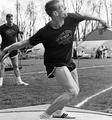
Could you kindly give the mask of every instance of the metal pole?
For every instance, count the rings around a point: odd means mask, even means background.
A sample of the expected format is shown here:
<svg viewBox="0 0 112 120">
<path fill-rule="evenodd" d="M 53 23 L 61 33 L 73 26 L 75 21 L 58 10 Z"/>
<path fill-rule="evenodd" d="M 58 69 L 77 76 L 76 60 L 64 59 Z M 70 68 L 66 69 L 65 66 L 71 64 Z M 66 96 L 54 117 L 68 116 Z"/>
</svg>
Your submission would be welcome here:
<svg viewBox="0 0 112 120">
<path fill-rule="evenodd" d="M 19 25 L 19 21 L 18 18 L 19 20 L 18 16 L 19 8 L 18 4 L 18 0 L 16 2 L 16 5 L 17 3 L 16 7 L 17 19 L 17 25 Z"/>
<path fill-rule="evenodd" d="M 19 26 L 19 4 L 18 0 L 16 2 L 16 9 L 17 19 L 16 17 L 17 26 Z M 18 56 L 19 62 L 19 69 L 23 68 L 22 67 L 21 62 L 21 56 L 19 52 L 19 58 Z"/>
<path fill-rule="evenodd" d="M 77 24 L 76 31 L 76 36 L 77 34 L 76 39 L 76 50 L 77 54 L 78 66 L 79 68 L 79 63 L 78 50 L 78 46 L 79 34 L 79 29 Z M 77 1 L 77 0 L 76 1 L 76 13 L 78 11 L 77 6 L 78 6 Z"/>
</svg>

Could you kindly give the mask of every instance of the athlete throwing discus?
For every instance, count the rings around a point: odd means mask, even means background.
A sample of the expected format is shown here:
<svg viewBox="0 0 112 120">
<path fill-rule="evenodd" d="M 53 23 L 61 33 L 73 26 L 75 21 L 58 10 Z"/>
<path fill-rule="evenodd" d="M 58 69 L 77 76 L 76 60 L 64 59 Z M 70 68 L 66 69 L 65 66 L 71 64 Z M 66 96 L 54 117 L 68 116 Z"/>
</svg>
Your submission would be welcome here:
<svg viewBox="0 0 112 120">
<path fill-rule="evenodd" d="M 52 0 L 48 2 L 47 2 L 45 6 L 45 10 L 47 14 L 51 17 L 51 21 L 47 23 L 47 24 L 31 37 L 27 40 L 20 42 L 14 44 L 8 47 L 3 50 L 3 55 L 8 51 L 16 50 L 24 47 L 28 45 L 34 46 L 40 43 L 44 44 L 45 49 L 44 58 L 44 64 L 46 68 L 47 74 L 49 78 L 55 77 L 58 83 L 64 88 L 65 92 L 58 97 L 54 101 L 50 106 L 40 117 L 42 119 L 48 119 L 52 117 L 59 118 L 75 118 L 75 116 L 71 116 L 63 111 L 64 106 L 65 106 L 73 99 L 78 96 L 79 91 L 79 87 L 78 76 L 76 66 L 73 60 L 72 59 L 72 49 L 74 33 L 76 29 L 76 27 L 81 21 L 86 20 L 95 20 L 100 22 L 104 27 L 108 27 L 108 26 L 104 21 L 99 19 L 99 18 L 92 17 L 85 15 L 86 16 L 76 13 L 67 13 L 64 5 L 62 1 L 60 0 Z"/>
</svg>

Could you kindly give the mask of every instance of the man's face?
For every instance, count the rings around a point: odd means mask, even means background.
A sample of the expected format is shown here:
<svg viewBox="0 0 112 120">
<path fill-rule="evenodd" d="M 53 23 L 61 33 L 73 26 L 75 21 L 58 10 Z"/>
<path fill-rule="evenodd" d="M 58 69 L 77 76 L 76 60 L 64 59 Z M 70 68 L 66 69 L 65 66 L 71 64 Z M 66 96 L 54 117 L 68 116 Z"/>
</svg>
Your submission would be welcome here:
<svg viewBox="0 0 112 120">
<path fill-rule="evenodd" d="M 8 25 L 12 25 L 13 23 L 13 17 L 10 17 L 6 18 L 6 20 Z"/>
<path fill-rule="evenodd" d="M 67 15 L 67 13 L 65 5 L 64 6 L 63 2 L 59 2 L 55 5 L 56 7 L 56 11 L 55 9 L 56 13 L 57 11 L 58 17 L 63 18 L 65 18 Z"/>
</svg>

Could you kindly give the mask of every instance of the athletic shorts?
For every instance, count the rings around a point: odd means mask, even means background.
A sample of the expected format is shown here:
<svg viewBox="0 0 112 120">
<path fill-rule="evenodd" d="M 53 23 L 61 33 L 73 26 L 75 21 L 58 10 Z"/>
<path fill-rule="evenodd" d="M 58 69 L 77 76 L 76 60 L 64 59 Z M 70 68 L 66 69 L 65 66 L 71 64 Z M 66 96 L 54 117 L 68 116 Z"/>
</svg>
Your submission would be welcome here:
<svg viewBox="0 0 112 120">
<path fill-rule="evenodd" d="M 11 57 L 11 58 L 16 56 L 17 54 L 18 56 L 18 50 L 12 50 L 14 51 L 10 52 L 9 57 Z"/>
<path fill-rule="evenodd" d="M 52 78 L 55 77 L 53 73 L 54 73 L 55 69 L 58 67 L 66 66 L 69 70 L 70 72 L 74 70 L 76 67 L 76 65 L 74 61 L 72 61 L 68 64 L 61 64 L 57 66 L 51 65 L 46 65 L 46 69 L 48 78 Z"/>
</svg>

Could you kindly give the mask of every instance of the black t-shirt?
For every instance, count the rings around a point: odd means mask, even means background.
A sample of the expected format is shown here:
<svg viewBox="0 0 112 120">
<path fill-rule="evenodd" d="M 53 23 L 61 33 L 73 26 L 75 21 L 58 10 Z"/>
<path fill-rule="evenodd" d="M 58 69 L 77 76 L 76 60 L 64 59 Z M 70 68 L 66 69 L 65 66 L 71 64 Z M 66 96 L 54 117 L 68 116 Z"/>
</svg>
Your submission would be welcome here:
<svg viewBox="0 0 112 120">
<path fill-rule="evenodd" d="M 12 25 L 14 26 L 9 26 L 5 24 L 1 26 L 0 27 L 0 34 L 2 38 L 1 48 L 2 50 L 6 47 L 16 42 L 16 39 L 19 32 L 20 32 L 18 26 L 14 24 Z"/>
<path fill-rule="evenodd" d="M 72 49 L 74 33 L 77 25 L 80 21 L 84 20 L 84 19 L 81 15 L 72 13 L 68 13 L 68 15 L 65 19 L 64 24 L 61 28 L 57 29 L 53 29 L 50 25 L 49 23 L 44 27 L 41 29 L 34 35 L 29 39 L 30 44 L 33 45 L 33 46 L 38 44 L 39 43 L 43 43 L 43 44 L 45 48 L 44 59 L 44 63 L 46 67 L 48 74 L 52 71 L 54 67 L 57 67 L 64 66 L 64 65 L 68 67 L 70 71 L 74 69 L 76 67 L 73 61 L 72 60 Z"/>
</svg>

